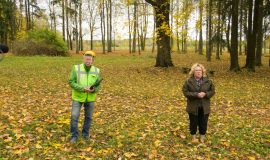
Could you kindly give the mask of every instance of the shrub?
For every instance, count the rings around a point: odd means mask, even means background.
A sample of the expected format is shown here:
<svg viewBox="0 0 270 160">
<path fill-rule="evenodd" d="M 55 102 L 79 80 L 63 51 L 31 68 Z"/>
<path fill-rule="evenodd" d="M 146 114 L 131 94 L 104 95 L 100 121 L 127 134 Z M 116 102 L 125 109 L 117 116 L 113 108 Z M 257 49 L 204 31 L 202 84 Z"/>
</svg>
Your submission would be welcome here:
<svg viewBox="0 0 270 160">
<path fill-rule="evenodd" d="M 68 54 L 68 49 L 66 44 L 63 40 L 62 37 L 55 33 L 47 29 L 38 29 L 36 30 L 32 30 L 27 33 L 27 37 L 14 43 L 14 54 L 17 55 L 39 55 L 58 56 L 67 56 Z"/>
</svg>

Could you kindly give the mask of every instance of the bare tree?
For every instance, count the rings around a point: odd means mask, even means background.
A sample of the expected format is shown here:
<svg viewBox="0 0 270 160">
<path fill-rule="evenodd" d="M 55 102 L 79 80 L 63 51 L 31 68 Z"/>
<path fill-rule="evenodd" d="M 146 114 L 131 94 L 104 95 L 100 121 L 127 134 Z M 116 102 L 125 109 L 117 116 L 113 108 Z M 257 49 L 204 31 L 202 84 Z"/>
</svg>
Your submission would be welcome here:
<svg viewBox="0 0 270 160">
<path fill-rule="evenodd" d="M 94 48 L 93 41 L 94 31 L 98 28 L 95 28 L 96 20 L 98 13 L 97 15 L 97 11 L 96 7 L 98 4 L 97 5 L 97 0 L 88 0 L 87 3 L 87 11 L 89 14 L 87 18 L 87 21 L 89 25 L 90 37 L 90 49 L 93 50 Z"/>
<path fill-rule="evenodd" d="M 106 31 L 105 22 L 105 15 L 104 11 L 105 13 L 104 4 L 104 0 L 101 0 L 99 5 L 100 21 L 101 29 L 101 33 L 102 41 L 101 39 L 102 45 L 103 55 L 105 52 L 105 46 L 106 48 L 105 43 L 105 36 L 106 32 L 105 29 Z"/>
<path fill-rule="evenodd" d="M 112 52 L 112 2 L 111 0 L 107 0 L 105 4 L 106 4 L 106 12 L 107 28 L 107 52 Z"/>
<path fill-rule="evenodd" d="M 131 23 L 131 19 L 130 21 L 131 18 L 130 13 L 131 15 L 130 10 L 130 5 L 129 0 L 127 4 L 128 10 L 128 23 L 129 37 L 129 53 L 131 53 L 131 28 L 132 30 Z"/>
<path fill-rule="evenodd" d="M 199 12 L 200 16 L 199 15 L 200 19 L 199 17 L 200 21 L 199 19 L 200 23 L 199 21 L 200 25 L 200 28 L 199 31 L 200 29 L 199 34 L 199 47 L 198 48 L 199 54 L 203 54 L 203 43 L 202 30 L 203 22 L 202 24 L 203 10 L 203 0 L 200 0 L 199 8 Z"/>
<path fill-rule="evenodd" d="M 207 42 L 206 47 L 207 45 L 206 54 L 207 61 L 211 61 L 212 47 L 212 0 L 208 0 L 208 4 L 207 17 Z"/>
<path fill-rule="evenodd" d="M 61 0 L 61 3 L 62 7 L 61 5 L 62 9 L 62 17 L 61 15 L 62 19 L 62 34 L 64 42 L 65 40 L 65 0 Z"/>
<path fill-rule="evenodd" d="M 138 24 L 137 20 L 138 22 L 137 15 L 137 5 L 138 7 L 137 2 L 136 0 L 133 5 L 134 5 L 133 20 L 133 36 L 132 49 L 132 53 L 135 53 L 136 51 L 136 42 L 137 28 L 137 22 Z"/>
</svg>

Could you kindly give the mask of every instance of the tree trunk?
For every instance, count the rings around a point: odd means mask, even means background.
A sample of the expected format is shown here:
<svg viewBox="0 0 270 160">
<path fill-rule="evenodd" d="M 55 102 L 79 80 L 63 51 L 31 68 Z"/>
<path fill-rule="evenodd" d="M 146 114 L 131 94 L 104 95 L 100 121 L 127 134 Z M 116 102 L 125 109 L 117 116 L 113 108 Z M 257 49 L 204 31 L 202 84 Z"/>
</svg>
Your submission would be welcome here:
<svg viewBox="0 0 270 160">
<path fill-rule="evenodd" d="M 107 52 L 112 52 L 112 5 L 111 0 L 107 0 L 106 5 L 107 25 Z"/>
<path fill-rule="evenodd" d="M 257 27 L 257 35 L 256 50 L 256 54 L 255 65 L 258 66 L 262 66 L 262 59 L 261 61 L 262 52 L 263 36 L 263 28 L 262 30 L 263 24 L 263 1 L 261 0 L 259 0 L 258 5 L 259 9 L 258 10 L 258 17 L 257 17 L 258 19 L 257 24 L 258 22 Z"/>
<path fill-rule="evenodd" d="M 270 22 L 267 18 L 263 18 L 263 47 L 264 49 L 263 54 L 268 54 L 266 53 L 267 51 L 267 43 L 268 35 L 267 31 L 270 26 Z M 270 3 L 269 1 L 269 5 L 270 7 Z"/>
<path fill-rule="evenodd" d="M 247 50 L 248 36 L 248 19 L 247 21 L 248 15 L 248 11 L 247 7 L 244 7 L 243 10 L 243 26 L 242 24 L 243 28 L 243 32 L 245 36 L 243 37 L 245 38 L 244 41 L 244 52 L 246 56 L 247 54 Z"/>
<path fill-rule="evenodd" d="M 221 27 L 221 23 L 220 25 L 221 21 L 221 4 L 222 3 L 218 2 L 218 21 L 217 32 L 216 36 L 217 34 L 216 38 L 217 36 L 216 46 L 217 44 L 216 53 L 216 59 L 220 60 L 220 53 L 221 41 L 220 36 L 221 32 L 220 34 Z"/>
<path fill-rule="evenodd" d="M 177 52 L 180 53 L 180 47 L 179 32 L 179 16 L 177 13 L 176 21 L 176 38 Z M 176 3 L 177 7 L 177 12 L 178 14 L 180 10 L 179 6 L 180 4 L 179 5 L 179 0 L 177 0 L 177 5 Z"/>
<path fill-rule="evenodd" d="M 212 14 L 212 0 L 209 0 L 208 16 L 208 35 L 209 33 L 208 38 L 208 42 L 207 40 L 208 44 L 208 47 L 206 55 L 207 61 L 211 61 L 212 43 L 212 16 L 211 18 Z"/>
<path fill-rule="evenodd" d="M 209 11 L 209 3 L 207 8 L 207 4 L 206 7 L 206 46 L 205 44 L 206 48 L 206 58 L 209 51 L 209 15 L 208 17 Z"/>
<path fill-rule="evenodd" d="M 156 21 L 155 21 L 157 29 L 157 34 L 158 32 L 157 39 L 157 50 L 156 67 L 166 67 L 173 66 L 173 64 L 171 58 L 171 53 L 170 38 L 170 34 L 167 33 L 168 30 L 170 30 L 169 22 L 170 22 L 169 18 L 170 8 L 170 1 L 168 0 L 167 1 L 161 0 L 154 1 L 150 0 L 146 0 L 146 2 L 150 3 L 155 9 L 156 17 Z"/>
<path fill-rule="evenodd" d="M 240 0 L 239 4 L 240 3 L 239 7 L 240 5 L 239 9 L 240 13 L 240 21 L 239 25 L 240 29 L 239 42 L 239 55 L 242 55 L 242 30 L 243 16 L 243 8 L 242 10 L 243 6 L 242 8 L 243 4 L 243 0 Z"/>
<path fill-rule="evenodd" d="M 184 22 L 184 24 L 182 26 L 182 52 L 185 53 L 187 52 L 187 47 L 185 46 L 187 46 L 186 42 L 187 36 L 187 17 L 185 16 L 183 20 Z M 183 1 L 183 3 L 182 12 L 185 13 L 187 9 L 187 1 Z"/>
<path fill-rule="evenodd" d="M 227 44 L 227 48 L 230 53 L 231 51 L 230 37 L 231 29 L 231 23 L 232 15 L 232 11 L 230 8 L 230 12 L 228 14 L 228 22 L 226 32 L 226 39 L 227 43 L 225 44 Z"/>
<path fill-rule="evenodd" d="M 267 39 L 267 35 L 266 31 L 268 26 L 267 26 L 266 22 L 267 24 L 265 17 L 263 20 L 263 36 L 264 34 L 263 38 L 264 36 L 263 40 L 264 38 L 263 42 L 263 46 L 264 50 L 263 53 L 266 54 L 267 44 L 266 45 Z"/>
<path fill-rule="evenodd" d="M 16 39 L 17 26 L 16 23 L 17 19 L 16 18 L 16 1 L 14 0 L 15 1 L 11 2 L 10 1 L 12 10 L 10 21 L 12 22 L 10 22 L 11 24 L 10 23 L 11 31 L 10 29 L 11 37 L 10 35 L 11 45 L 12 47 L 12 44 Z"/>
<path fill-rule="evenodd" d="M 29 0 L 25 0 L 25 11 L 26 25 L 26 30 L 30 30 L 31 29 L 30 14 Z"/>
<path fill-rule="evenodd" d="M 100 18 L 101 18 L 100 22 L 101 28 L 101 33 L 102 41 L 101 39 L 102 45 L 102 50 L 104 55 L 105 53 L 105 21 L 104 6 L 104 0 L 102 0 L 100 6 Z"/>
<path fill-rule="evenodd" d="M 137 16 L 136 18 L 137 14 L 137 3 L 135 0 L 134 4 L 134 8 L 133 19 L 133 42 L 132 49 L 132 53 L 135 53 L 136 51 L 136 42 L 137 28 Z"/>
<path fill-rule="evenodd" d="M 93 42 L 93 31 L 91 31 L 90 36 L 90 49 L 93 50 L 94 49 Z"/>
<path fill-rule="evenodd" d="M 53 7 L 52 5 L 53 9 L 53 22 L 54 26 L 53 29 L 56 34 L 56 18 L 55 7 L 55 3 L 53 0 Z M 32 16 L 32 18 L 33 18 L 33 17 Z M 33 22 L 33 21 L 32 20 L 32 22 Z"/>
<path fill-rule="evenodd" d="M 77 8 L 78 10 L 78 5 L 79 4 L 75 3 L 75 23 L 74 21 L 75 25 L 75 30 L 72 31 L 74 31 L 73 35 L 75 35 L 75 49 L 77 55 L 79 52 L 79 46 L 78 41 L 79 43 L 78 38 L 78 13 Z"/>
<path fill-rule="evenodd" d="M 201 54 L 202 56 L 203 52 L 203 44 L 202 29 L 202 18 L 203 14 L 202 16 L 203 12 L 203 0 L 200 0 L 199 12 L 200 16 L 200 27 L 199 31 L 200 29 L 199 34 L 199 45 L 198 50 L 200 55 Z"/>
<path fill-rule="evenodd" d="M 171 24 L 170 25 L 172 29 L 173 27 L 173 13 L 174 15 L 173 10 L 173 6 L 174 8 L 173 3 L 174 0 L 170 0 L 171 5 L 170 10 L 170 16 L 171 14 L 170 18 L 171 16 L 170 22 Z M 170 40 L 170 44 L 173 49 L 173 30 L 171 29 Z"/>
<path fill-rule="evenodd" d="M 68 49 L 73 50 L 72 36 L 72 30 L 70 30 L 69 33 L 69 44 L 70 48 Z M 69 8 L 71 8 L 71 0 L 69 2 Z M 67 23 L 67 27 L 69 31 L 69 26 Z M 71 18 L 71 13 L 69 14 L 70 16 Z M 67 22 L 70 22 L 68 20 L 67 18 Z M 68 12 L 67 11 L 67 13 L 68 13 Z M 71 22 L 72 24 L 72 21 Z"/>
<path fill-rule="evenodd" d="M 18 29 L 21 30 L 23 25 L 23 0 L 19 0 L 19 4 L 20 6 L 19 7 L 20 11 L 18 23 Z"/>
<path fill-rule="evenodd" d="M 80 0 L 79 5 L 79 50 L 82 51 L 83 49 L 83 43 L 82 28 L 82 0 Z"/>
<path fill-rule="evenodd" d="M 140 43 L 141 45 L 140 36 L 138 22 L 138 16 L 139 16 L 137 11 L 137 17 L 136 15 L 137 19 L 136 22 L 137 20 L 136 28 L 137 26 L 137 30 L 138 44 L 138 50 L 139 56 L 141 54 L 141 50 Z"/>
<path fill-rule="evenodd" d="M 185 32 L 184 37 L 184 41 L 183 39 L 184 43 L 184 53 L 187 53 L 187 35 L 188 25 L 188 21 L 186 18 L 186 20 L 185 24 L 186 22 L 185 26 L 185 30 L 184 34 Z"/>
<path fill-rule="evenodd" d="M 239 0 L 233 0 L 232 3 L 232 23 L 231 40 L 231 44 L 230 61 L 230 70 L 233 71 L 239 71 L 240 69 L 238 62 L 238 8 Z"/>
<path fill-rule="evenodd" d="M 128 10 L 128 22 L 129 36 L 129 53 L 131 53 L 131 27 L 130 14 L 130 4 L 127 4 Z"/>
<path fill-rule="evenodd" d="M 110 41 L 110 46 L 108 50 L 110 52 L 112 52 L 112 1 L 110 0 L 109 1 L 110 7 L 109 5 L 110 12 L 109 16 L 110 22 L 109 20 L 110 26 L 109 24 L 110 28 L 110 35 L 109 33 Z"/>
<path fill-rule="evenodd" d="M 156 23 L 154 23 L 154 27 L 153 32 L 152 45 L 152 54 L 155 50 L 156 36 Z M 154 9 L 153 7 L 153 12 L 154 22 L 156 21 L 156 14 Z"/>
<path fill-rule="evenodd" d="M 223 47 L 224 47 L 223 32 L 224 28 L 225 14 L 221 14 L 223 15 L 220 17 L 222 17 L 221 20 L 221 29 L 219 37 L 220 43 L 220 53 L 219 51 L 220 55 L 222 55 Z"/>
<path fill-rule="evenodd" d="M 114 46 L 113 44 L 114 48 L 114 51 L 116 51 L 116 35 L 115 26 L 114 28 Z"/>
<path fill-rule="evenodd" d="M 61 0 L 62 2 L 62 33 L 63 39 L 65 42 L 65 0 Z"/>
<path fill-rule="evenodd" d="M 94 33 L 95 27 L 95 21 L 97 14 L 95 7 L 96 9 L 96 5 L 97 1 L 88 0 L 88 5 L 89 19 L 88 24 L 89 22 L 90 39 L 90 49 L 92 50 L 94 49 L 93 40 Z M 92 2 L 94 3 L 91 3 Z"/>
<path fill-rule="evenodd" d="M 270 65 L 270 42 L 269 45 L 269 50 L 268 48 L 269 54 L 269 67 Z"/>
<path fill-rule="evenodd" d="M 246 67 L 248 68 L 248 72 L 249 71 L 255 72 L 255 53 L 257 38 L 258 24 L 259 8 L 261 0 L 255 0 L 254 12 L 253 25 L 252 27 L 252 16 L 253 0 L 249 0 L 249 15 L 248 32 L 248 41 L 247 52 Z"/>
<path fill-rule="evenodd" d="M 184 33 L 183 35 L 184 29 L 184 25 L 182 25 L 181 28 L 182 29 L 181 36 L 181 51 L 183 54 L 184 50 Z"/>
<path fill-rule="evenodd" d="M 143 9 L 145 12 L 143 16 L 143 20 L 141 28 L 142 33 L 141 34 L 141 48 L 143 52 L 145 49 L 146 43 L 146 39 L 148 24 L 148 8 L 144 3 L 143 8 Z"/>
<path fill-rule="evenodd" d="M 69 19 L 68 12 L 69 14 L 68 10 L 68 7 L 65 8 L 65 13 L 66 19 L 65 17 L 66 21 L 66 29 L 67 41 L 66 42 L 69 50 L 71 48 L 69 42 L 70 41 L 69 34 L 70 34 L 69 31 Z M 68 1 L 69 0 L 65 0 L 65 3 L 67 7 Z"/>
<path fill-rule="evenodd" d="M 197 39 L 198 35 L 198 29 L 196 29 L 195 33 L 196 31 L 195 38 L 195 45 L 194 43 L 195 53 L 199 52 L 198 51 L 198 47 L 197 42 L 198 44 L 198 37 Z"/>
</svg>

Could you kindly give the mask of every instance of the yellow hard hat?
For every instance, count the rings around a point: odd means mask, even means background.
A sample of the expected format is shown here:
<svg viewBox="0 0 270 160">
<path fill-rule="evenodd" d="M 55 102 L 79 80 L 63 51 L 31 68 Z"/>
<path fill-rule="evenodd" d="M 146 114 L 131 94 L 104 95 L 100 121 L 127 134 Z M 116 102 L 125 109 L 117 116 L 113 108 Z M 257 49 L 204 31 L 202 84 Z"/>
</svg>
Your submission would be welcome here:
<svg viewBox="0 0 270 160">
<path fill-rule="evenodd" d="M 95 57 L 96 55 L 96 53 L 92 51 L 87 51 L 83 54 L 86 55 Z"/>
</svg>

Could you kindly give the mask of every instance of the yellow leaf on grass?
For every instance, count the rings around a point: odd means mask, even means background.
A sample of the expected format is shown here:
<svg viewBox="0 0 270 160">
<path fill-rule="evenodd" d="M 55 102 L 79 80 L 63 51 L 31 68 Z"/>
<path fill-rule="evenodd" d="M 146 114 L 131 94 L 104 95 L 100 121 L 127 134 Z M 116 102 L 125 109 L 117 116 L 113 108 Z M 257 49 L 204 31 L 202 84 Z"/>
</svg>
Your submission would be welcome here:
<svg viewBox="0 0 270 160">
<path fill-rule="evenodd" d="M 118 142 L 117 146 L 120 147 L 122 147 L 124 145 L 120 142 Z"/>
<path fill-rule="evenodd" d="M 25 134 L 17 134 L 15 135 L 17 140 L 23 137 L 25 137 Z"/>
<path fill-rule="evenodd" d="M 181 134 L 180 133 L 180 137 L 183 139 L 187 138 L 186 137 L 185 135 Z"/>
<path fill-rule="evenodd" d="M 257 158 L 250 156 L 248 156 L 248 159 L 251 160 L 255 160 Z"/>
<path fill-rule="evenodd" d="M 92 150 L 92 149 L 93 148 L 89 147 L 84 150 L 87 152 L 88 152 Z"/>
<path fill-rule="evenodd" d="M 93 117 L 95 117 L 95 118 L 99 116 L 101 113 L 102 112 L 98 112 L 94 113 Z"/>
<path fill-rule="evenodd" d="M 199 157 L 198 155 L 197 160 L 203 160 L 204 158 L 200 156 Z"/>
<path fill-rule="evenodd" d="M 65 117 L 61 118 L 63 117 L 59 118 L 58 123 L 63 124 L 70 124 L 70 119 L 68 118 L 63 118 Z"/>
<path fill-rule="evenodd" d="M 21 149 L 16 150 L 15 149 L 14 154 L 19 155 L 23 154 L 24 153 L 29 152 L 29 148 L 23 148 Z"/>
<path fill-rule="evenodd" d="M 160 140 L 156 140 L 154 143 L 156 147 L 160 146 L 161 145 L 161 141 Z"/>
<path fill-rule="evenodd" d="M 229 142 L 225 141 L 223 142 L 221 142 L 224 146 L 229 147 L 230 146 Z"/>
<path fill-rule="evenodd" d="M 4 142 L 8 142 L 12 141 L 12 137 L 7 137 L 9 138 L 4 139 Z"/>
<path fill-rule="evenodd" d="M 153 158 L 157 157 L 158 152 L 156 151 L 158 150 L 152 150 L 150 156 L 149 154 L 149 159 L 155 159 Z"/>
<path fill-rule="evenodd" d="M 111 152 L 113 150 L 110 148 L 106 148 L 108 149 L 102 149 L 96 152 L 99 154 L 104 154 L 104 155 Z"/>
<path fill-rule="evenodd" d="M 40 133 L 44 130 L 43 129 L 39 127 L 35 129 L 37 130 L 36 131 L 39 133 Z"/>
<path fill-rule="evenodd" d="M 131 152 L 128 152 L 124 153 L 124 156 L 128 158 L 134 157 L 137 156 L 135 153 Z"/>
<path fill-rule="evenodd" d="M 54 143 L 51 145 L 55 148 L 58 148 L 62 146 L 60 145 L 62 144 Z"/>
<path fill-rule="evenodd" d="M 38 144 L 37 143 L 35 147 L 38 149 L 41 149 L 42 147 L 42 146 Z"/>
</svg>

